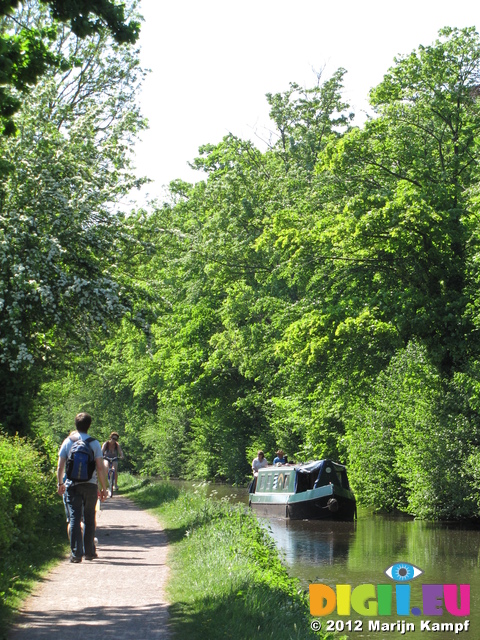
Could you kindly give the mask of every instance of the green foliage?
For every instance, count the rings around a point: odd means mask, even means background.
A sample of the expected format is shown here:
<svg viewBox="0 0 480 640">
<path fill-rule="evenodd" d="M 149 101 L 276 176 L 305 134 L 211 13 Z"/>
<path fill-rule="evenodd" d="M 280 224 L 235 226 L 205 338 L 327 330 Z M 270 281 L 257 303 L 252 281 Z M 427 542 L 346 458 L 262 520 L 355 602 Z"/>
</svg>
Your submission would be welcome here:
<svg viewBox="0 0 480 640">
<path fill-rule="evenodd" d="M 18 169 L 5 182 L 9 189 L 4 208 L 12 218 L 4 251 L 8 283 L 1 348 L 8 365 L 0 374 L 18 390 L 4 398 L 32 397 L 42 378 L 41 404 L 21 403 L 24 421 L 34 416 L 40 433 L 50 432 L 40 407 L 52 409 L 54 439 L 60 436 L 67 414 L 88 406 L 105 436 L 114 428 L 121 434 L 130 468 L 159 474 L 246 481 L 257 449 L 262 447 L 270 458 L 279 446 L 295 461 L 327 457 L 350 463 L 358 498 L 377 509 L 400 510 L 427 518 L 478 517 L 478 364 L 480 360 L 479 223 L 480 38 L 474 29 L 442 29 L 436 42 L 397 59 L 370 96 L 374 115 L 361 127 L 352 127 L 350 110 L 342 98 L 343 69 L 308 90 L 292 83 L 286 92 L 267 95 L 274 129 L 267 152 L 230 134 L 217 144 L 205 144 L 192 164 L 204 177 L 194 185 L 172 182 L 168 200 L 126 217 L 114 216 L 109 201 L 136 183 L 128 170 L 125 145 L 142 124 L 132 106 L 133 94 L 117 79 L 137 77 L 136 59 L 109 49 L 108 65 L 94 57 L 98 69 L 78 103 L 65 98 L 74 60 L 62 80 L 45 82 L 32 105 L 24 103 L 25 138 L 8 145 L 4 158 Z M 89 157 L 106 189 L 93 189 Z M 116 114 L 105 137 L 98 115 Z M 67 345 L 72 355 L 68 376 L 63 353 Z M 51 117 L 43 108 L 61 95 Z M 37 116 L 43 140 L 30 124 Z M 86 314 L 71 313 L 71 301 Z M 69 128 L 70 141 L 62 139 L 64 126 Z M 57 385 L 62 376 L 68 381 L 60 391 Z M 31 250 L 30 263 L 19 259 Z M 55 223 L 64 234 L 51 232 Z"/>
<path fill-rule="evenodd" d="M 353 114 L 344 114 L 349 105 L 341 100 L 341 93 L 343 77 L 347 71 L 339 69 L 328 79 L 321 84 L 321 73 L 317 74 L 317 86 L 308 89 L 302 88 L 297 83 L 290 83 L 290 89 L 282 94 L 266 94 L 267 100 L 271 108 L 270 117 L 276 126 L 278 138 L 278 148 L 287 172 L 294 168 L 301 168 L 311 173 L 317 163 L 320 153 L 329 139 L 338 136 L 342 128 L 347 126 L 349 120 L 353 118 Z"/>
<path fill-rule="evenodd" d="M 375 508 L 390 510 L 399 509 L 418 516 L 433 519 L 479 516 L 479 502 L 472 494 L 476 456 L 471 454 L 475 449 L 479 434 L 478 420 L 470 419 L 461 404 L 459 387 L 441 379 L 436 369 L 428 359 L 427 350 L 416 343 L 410 343 L 406 349 L 393 358 L 386 370 L 379 375 L 368 399 L 358 403 L 351 413 L 347 426 L 349 443 L 350 477 L 358 497 L 362 502 Z"/>
<path fill-rule="evenodd" d="M 184 413 L 177 407 L 163 409 L 159 408 L 154 414 L 150 413 L 145 415 L 139 430 L 139 435 L 145 456 L 141 472 L 162 476 L 181 478 L 187 476 L 186 457 L 185 448 L 189 426 L 189 422 Z"/>
<path fill-rule="evenodd" d="M 54 499 L 55 481 L 54 476 L 47 472 L 47 461 L 38 452 L 31 443 L 18 437 L 9 438 L 0 434 L 0 507 L 2 514 L 2 519 L 0 525 L 0 551 L 4 556 L 13 545 L 35 537 L 37 525 L 45 518 L 45 512 L 49 510 Z"/>
<path fill-rule="evenodd" d="M 26 91 L 33 86 L 51 69 L 64 70 L 69 67 L 69 61 L 55 51 L 55 44 L 67 28 L 62 26 L 68 24 L 72 34 L 82 39 L 104 32 L 110 33 L 117 43 L 135 43 L 139 34 L 139 20 L 135 16 L 127 22 L 124 4 L 119 5 L 109 0 L 85 0 L 73 2 L 62 0 L 5 0 L 0 3 L 0 78 L 1 82 L 0 99 L 0 131 L 8 137 L 17 131 L 17 125 L 12 116 L 19 110 Z M 43 16 L 43 20 L 39 22 L 39 16 Z"/>
<path fill-rule="evenodd" d="M 63 507 L 56 493 L 56 480 L 48 460 L 33 443 L 18 437 L 10 437 L 0 434 L 0 550 L 0 633 L 2 637 L 13 610 L 18 604 L 18 598 L 27 592 L 32 579 L 38 578 L 40 569 L 60 552 L 59 537 L 64 531 Z"/>
</svg>

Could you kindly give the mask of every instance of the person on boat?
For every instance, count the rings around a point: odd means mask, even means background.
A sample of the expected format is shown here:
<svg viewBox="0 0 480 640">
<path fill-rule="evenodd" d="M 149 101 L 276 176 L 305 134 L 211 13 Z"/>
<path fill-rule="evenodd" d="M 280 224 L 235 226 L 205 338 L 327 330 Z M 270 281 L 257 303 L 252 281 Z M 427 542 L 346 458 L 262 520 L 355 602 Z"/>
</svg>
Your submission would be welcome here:
<svg viewBox="0 0 480 640">
<path fill-rule="evenodd" d="M 274 465 L 279 464 L 287 464 L 288 461 L 286 456 L 284 454 L 283 450 L 279 449 L 276 453 L 276 457 L 274 458 L 273 463 Z"/>
<path fill-rule="evenodd" d="M 268 462 L 265 458 L 263 450 L 259 450 L 257 456 L 252 462 L 252 469 L 254 476 L 257 476 L 259 469 L 264 468 L 268 466 Z"/>
<path fill-rule="evenodd" d="M 119 439 L 119 434 L 116 432 L 111 432 L 109 440 L 103 443 L 102 447 L 102 451 L 105 462 L 106 469 L 108 469 L 108 461 L 113 459 L 113 465 L 115 469 L 115 489 L 118 490 L 118 458 L 124 459 L 124 455 L 121 447 L 118 441 Z"/>
</svg>

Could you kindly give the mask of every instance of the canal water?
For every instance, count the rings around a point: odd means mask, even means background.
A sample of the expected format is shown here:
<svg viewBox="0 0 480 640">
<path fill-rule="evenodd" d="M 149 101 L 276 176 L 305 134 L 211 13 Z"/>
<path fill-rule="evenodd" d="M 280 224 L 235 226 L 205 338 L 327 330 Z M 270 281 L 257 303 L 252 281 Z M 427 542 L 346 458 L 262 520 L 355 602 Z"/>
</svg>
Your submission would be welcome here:
<svg viewBox="0 0 480 640">
<path fill-rule="evenodd" d="M 377 640 L 405 635 L 416 640 L 434 638 L 445 640 L 457 637 L 479 640 L 480 636 L 480 532 L 478 528 L 432 523 L 410 519 L 371 515 L 360 510 L 356 523 L 344 523 L 263 519 L 263 523 L 274 539 L 291 574 L 299 578 L 306 588 L 309 583 L 323 583 L 335 589 L 337 584 L 346 584 L 355 587 L 362 584 L 392 584 L 394 595 L 396 583 L 384 573 L 396 563 L 409 563 L 424 572 L 406 584 L 411 584 L 410 609 L 422 609 L 422 584 L 453 585 L 470 584 L 470 612 L 468 616 L 452 616 L 443 608 L 442 615 L 400 615 L 396 615 L 395 594 L 392 598 L 392 616 L 362 617 L 353 611 L 347 616 L 329 615 L 329 619 L 338 620 L 339 629 L 349 619 L 352 629 L 345 628 L 344 633 L 350 638 L 371 638 Z M 457 627 L 457 631 L 434 631 L 434 624 L 457 623 L 465 623 L 466 618 L 470 621 L 468 630 Z M 403 621 L 412 625 L 414 629 L 403 633 L 403 625 L 395 623 Z M 381 632 L 384 623 L 392 625 L 389 632 Z M 442 602 L 435 602 L 435 607 L 440 606 Z M 376 631 L 378 621 L 381 631 Z M 462 603 L 457 599 L 457 607 Z M 432 621 L 428 626 L 426 620 Z"/>
<path fill-rule="evenodd" d="M 327 618 L 333 620 L 339 630 L 346 623 L 343 634 L 352 639 L 383 640 L 405 636 L 413 640 L 452 640 L 456 638 L 480 640 L 480 531 L 478 527 L 425 522 L 408 518 L 375 515 L 359 510 L 357 522 L 349 523 L 310 521 L 293 521 L 282 519 L 259 519 L 274 540 L 291 575 L 298 578 L 306 589 L 310 583 L 322 583 L 336 589 L 336 585 L 351 585 L 352 589 L 361 584 L 393 584 L 392 615 L 366 616 L 358 615 L 352 610 L 349 616 L 330 615 L 321 619 L 324 629 Z M 454 616 L 448 613 L 443 605 L 443 615 L 423 615 L 422 585 L 470 585 L 470 612 L 468 616 Z M 384 572 L 397 563 L 407 563 L 424 572 L 405 584 L 411 585 L 409 607 L 418 615 L 396 615 L 395 582 Z M 228 496 L 240 502 L 248 502 L 247 490 L 210 484 L 210 491 L 220 498 Z M 453 631 L 432 626 L 453 623 Z M 460 630 L 455 624 L 464 623 L 469 619 L 469 628 Z M 457 607 L 463 604 L 458 590 Z M 386 623 L 391 624 L 388 633 L 382 625 Z M 407 622 L 414 626 L 414 630 L 407 630 Z M 435 607 L 441 606 L 442 601 L 434 602 Z M 396 622 L 405 622 L 405 628 Z"/>
</svg>

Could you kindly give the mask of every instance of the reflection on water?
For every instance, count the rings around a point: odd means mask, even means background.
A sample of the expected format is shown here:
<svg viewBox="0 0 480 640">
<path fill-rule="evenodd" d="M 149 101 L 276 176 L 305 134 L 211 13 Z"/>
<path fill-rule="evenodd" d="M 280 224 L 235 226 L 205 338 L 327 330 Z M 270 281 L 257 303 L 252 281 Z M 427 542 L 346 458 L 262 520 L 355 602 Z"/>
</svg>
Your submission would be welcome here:
<svg viewBox="0 0 480 640">
<path fill-rule="evenodd" d="M 270 532 L 282 554 L 291 574 L 299 578 L 305 587 L 311 582 L 320 582 L 333 587 L 338 584 L 349 584 L 353 587 L 366 583 L 375 584 L 395 584 L 384 573 L 387 568 L 397 562 L 407 562 L 415 565 L 424 571 L 422 576 L 410 582 L 411 588 L 411 607 L 422 606 L 422 584 L 471 584 L 470 638 L 480 638 L 480 578 L 478 570 L 480 563 L 480 532 L 478 528 L 422 522 L 411 519 L 359 514 L 357 522 L 349 523 L 280 520 L 263 518 L 261 522 Z M 370 619 L 389 623 L 401 620 L 414 623 L 416 630 L 406 633 L 410 639 L 425 640 L 434 632 L 434 637 L 443 640 L 451 639 L 455 634 L 451 631 L 420 631 L 420 622 L 428 617 L 402 616 L 392 615 Z M 368 618 L 361 617 L 352 610 L 351 616 L 342 619 L 363 619 L 363 632 L 347 632 L 348 638 L 369 638 L 380 640 L 383 636 L 382 632 L 368 631 Z M 464 618 L 451 616 L 446 610 L 442 616 L 429 616 L 433 623 L 463 622 Z M 400 631 L 388 632 L 388 637 L 400 637 Z M 395 601 L 392 606 L 395 613 Z"/>
<path fill-rule="evenodd" d="M 348 522 L 306 521 L 300 521 L 284 519 L 277 519 L 259 518 L 259 522 L 266 528 L 274 539 L 287 564 L 296 567 L 296 571 L 300 571 L 304 566 L 307 571 L 314 565 L 317 570 L 326 565 L 331 565 L 347 558 L 351 540 L 355 532 L 356 524 Z"/>
</svg>

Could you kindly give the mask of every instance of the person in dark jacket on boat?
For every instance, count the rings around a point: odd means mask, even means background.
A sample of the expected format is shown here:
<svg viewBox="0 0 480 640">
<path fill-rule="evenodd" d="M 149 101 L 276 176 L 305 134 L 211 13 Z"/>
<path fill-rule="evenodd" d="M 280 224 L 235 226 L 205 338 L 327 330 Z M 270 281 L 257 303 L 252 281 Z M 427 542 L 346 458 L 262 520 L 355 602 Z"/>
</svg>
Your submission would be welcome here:
<svg viewBox="0 0 480 640">
<path fill-rule="evenodd" d="M 252 462 L 252 470 L 255 477 L 258 473 L 259 469 L 263 468 L 268 466 L 268 462 L 265 458 L 264 453 L 263 451 L 259 450 L 257 456 Z"/>
<path fill-rule="evenodd" d="M 273 463 L 274 465 L 279 464 L 287 464 L 288 461 L 286 456 L 284 454 L 283 450 L 279 449 L 276 453 L 276 457 L 274 458 Z"/>
</svg>

